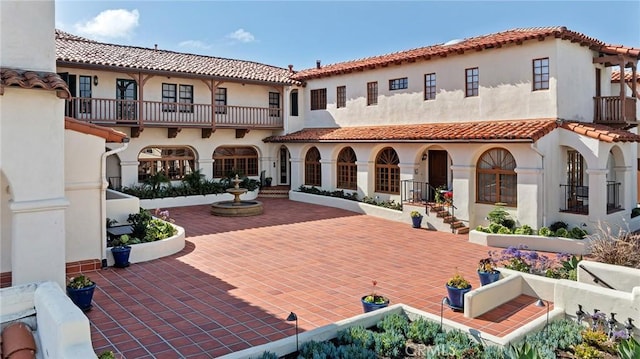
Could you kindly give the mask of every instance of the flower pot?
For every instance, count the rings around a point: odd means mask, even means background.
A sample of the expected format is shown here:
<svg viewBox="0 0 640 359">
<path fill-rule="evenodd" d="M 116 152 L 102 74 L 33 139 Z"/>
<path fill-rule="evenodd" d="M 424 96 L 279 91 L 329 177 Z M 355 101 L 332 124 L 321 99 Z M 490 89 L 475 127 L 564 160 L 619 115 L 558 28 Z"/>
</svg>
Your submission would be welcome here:
<svg viewBox="0 0 640 359">
<path fill-rule="evenodd" d="M 129 259 L 131 250 L 131 246 L 118 246 L 110 248 L 113 255 L 114 261 L 114 267 L 120 268 L 124 268 L 130 266 Z"/>
<path fill-rule="evenodd" d="M 265 177 L 265 186 L 267 187 L 271 187 L 272 183 L 272 179 L 271 177 L 267 177 L 266 179 Z"/>
<path fill-rule="evenodd" d="M 464 310 L 464 294 L 471 291 L 472 287 L 470 286 L 464 289 L 460 289 L 446 285 L 447 290 L 448 294 L 449 305 L 452 309 L 461 311 Z"/>
<path fill-rule="evenodd" d="M 421 228 L 421 224 L 423 217 L 424 216 L 420 216 L 416 217 L 411 217 L 413 225 L 413 228 Z"/>
<path fill-rule="evenodd" d="M 368 296 L 364 296 L 361 298 L 361 302 L 363 307 L 364 313 L 366 313 L 379 309 L 387 307 L 389 304 L 389 300 L 385 298 L 385 302 L 380 304 L 372 303 L 365 302 L 365 298 Z"/>
<path fill-rule="evenodd" d="M 91 309 L 92 305 L 91 303 L 95 288 L 97 287 L 95 283 L 88 287 L 78 289 L 67 287 L 67 293 L 70 299 L 83 311 L 87 311 Z"/>
<path fill-rule="evenodd" d="M 482 286 L 498 281 L 500 278 L 500 273 L 499 271 L 489 272 L 482 272 L 478 271 L 478 275 Z"/>
</svg>

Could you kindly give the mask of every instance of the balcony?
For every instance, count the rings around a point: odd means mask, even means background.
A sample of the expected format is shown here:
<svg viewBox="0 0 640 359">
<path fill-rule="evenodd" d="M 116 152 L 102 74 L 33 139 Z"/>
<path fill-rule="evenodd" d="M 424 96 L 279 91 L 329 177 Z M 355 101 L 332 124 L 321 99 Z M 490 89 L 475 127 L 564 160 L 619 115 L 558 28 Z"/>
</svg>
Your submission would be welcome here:
<svg viewBox="0 0 640 359">
<path fill-rule="evenodd" d="M 84 121 L 96 124 L 110 126 L 186 128 L 225 128 L 246 129 L 250 128 L 279 129 L 283 128 L 282 109 L 265 107 L 231 106 L 223 106 L 207 104 L 191 104 L 148 101 L 90 98 L 71 98 L 66 102 L 65 115 Z"/>
<path fill-rule="evenodd" d="M 589 213 L 589 186 L 571 185 L 566 185 L 562 184 L 560 185 L 562 196 L 563 194 L 564 199 L 561 203 L 560 211 L 563 212 L 586 215 Z"/>
<path fill-rule="evenodd" d="M 605 96 L 603 97 L 594 97 L 594 122 L 615 127 L 627 127 L 635 125 L 636 120 L 636 99 L 631 97 L 625 97 L 623 102 L 619 96 Z"/>
</svg>

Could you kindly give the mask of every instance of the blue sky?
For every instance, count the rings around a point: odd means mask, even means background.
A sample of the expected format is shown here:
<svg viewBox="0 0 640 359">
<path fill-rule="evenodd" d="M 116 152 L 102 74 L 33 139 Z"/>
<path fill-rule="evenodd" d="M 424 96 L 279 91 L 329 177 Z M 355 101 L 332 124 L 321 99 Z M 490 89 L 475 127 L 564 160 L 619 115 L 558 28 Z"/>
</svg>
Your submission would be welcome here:
<svg viewBox="0 0 640 359">
<path fill-rule="evenodd" d="M 606 42 L 640 48 L 640 1 L 438 1 L 355 1 L 339 2 L 317 1 L 85 1 L 56 0 L 56 27 L 75 34 L 106 42 L 152 48 L 156 43 L 160 49 L 255 61 L 282 67 L 292 64 L 296 70 L 313 67 L 317 59 L 327 64 L 430 45 L 520 27 L 553 26 L 560 25 Z"/>
</svg>

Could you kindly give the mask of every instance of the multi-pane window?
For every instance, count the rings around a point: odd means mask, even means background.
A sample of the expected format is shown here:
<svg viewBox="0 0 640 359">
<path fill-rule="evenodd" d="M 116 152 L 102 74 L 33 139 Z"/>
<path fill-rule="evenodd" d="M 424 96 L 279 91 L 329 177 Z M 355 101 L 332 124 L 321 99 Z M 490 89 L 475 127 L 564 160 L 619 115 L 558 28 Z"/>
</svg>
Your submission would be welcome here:
<svg viewBox="0 0 640 359">
<path fill-rule="evenodd" d="M 578 151 L 574 150 L 570 150 L 566 152 L 568 156 L 567 169 L 567 181 L 570 186 L 582 186 L 584 183 L 584 160 L 582 156 Z"/>
<path fill-rule="evenodd" d="M 337 188 L 356 190 L 357 188 L 357 172 L 356 157 L 355 153 L 351 147 L 346 147 L 339 152 L 337 159 Z"/>
<path fill-rule="evenodd" d="M 478 96 L 479 82 L 479 70 L 476 66 L 476 68 L 470 68 L 465 70 L 466 77 L 465 80 L 466 93 L 466 97 Z"/>
<path fill-rule="evenodd" d="M 326 99 L 326 88 L 324 89 L 318 89 L 312 90 L 310 91 L 311 97 L 311 110 L 319 110 L 326 109 L 327 100 Z"/>
<path fill-rule="evenodd" d="M 215 106 L 216 104 L 215 113 L 218 114 L 226 114 L 227 112 L 227 90 L 226 88 L 218 87 L 215 92 Z"/>
<path fill-rule="evenodd" d="M 517 175 L 515 172 L 516 163 L 514 158 L 510 152 L 501 148 L 494 148 L 483 153 L 477 163 L 476 169 L 477 175 L 477 202 L 494 204 L 501 202 L 511 206 L 517 205 Z"/>
<path fill-rule="evenodd" d="M 280 94 L 277 92 L 269 92 L 269 116 L 272 117 L 280 117 Z"/>
<path fill-rule="evenodd" d="M 390 147 L 388 147 L 381 150 L 376 158 L 375 167 L 375 191 L 382 193 L 399 194 L 400 180 L 399 158 L 395 150 Z"/>
<path fill-rule="evenodd" d="M 436 73 L 425 74 L 425 80 L 424 99 L 427 100 L 432 100 L 436 98 Z"/>
<path fill-rule="evenodd" d="M 368 82 L 367 85 L 367 104 L 368 106 L 373 105 L 377 105 L 378 101 L 378 83 L 376 82 Z"/>
<path fill-rule="evenodd" d="M 193 85 L 179 85 L 179 96 L 180 108 L 180 112 L 184 112 L 193 113 Z"/>
<path fill-rule="evenodd" d="M 258 155 L 255 149 L 251 147 L 217 147 L 213 154 L 214 165 L 213 178 L 220 178 L 227 177 L 233 174 L 237 174 L 245 176 L 258 176 Z"/>
<path fill-rule="evenodd" d="M 187 174 L 191 173 L 195 168 L 195 157 L 194 152 L 191 148 L 185 147 L 152 147 L 145 147 L 138 155 L 138 181 L 144 181 L 155 175 L 161 173 L 166 176 L 169 180 L 181 180 Z"/>
<path fill-rule="evenodd" d="M 308 150 L 305 159 L 305 173 L 304 184 L 312 186 L 321 186 L 321 170 L 320 155 L 319 151 L 316 147 L 312 147 L 312 148 Z"/>
<path fill-rule="evenodd" d="M 346 86 L 338 86 L 336 89 L 336 104 L 337 108 L 341 108 L 346 107 Z"/>
<path fill-rule="evenodd" d="M 91 108 L 92 86 L 92 80 L 91 76 L 79 76 L 79 97 L 81 98 L 79 111 L 80 113 L 91 114 Z"/>
<path fill-rule="evenodd" d="M 177 95 L 176 91 L 177 87 L 175 84 L 162 83 L 162 100 L 163 104 L 162 109 L 163 112 L 176 112 L 175 102 L 176 104 Z"/>
<path fill-rule="evenodd" d="M 549 89 L 549 58 L 543 58 L 539 59 L 533 59 L 533 91 L 540 90 Z"/>
<path fill-rule="evenodd" d="M 293 116 L 298 116 L 298 90 L 292 90 L 290 94 L 290 115 Z"/>
<path fill-rule="evenodd" d="M 408 79 L 406 76 L 405 78 L 401 78 L 389 80 L 389 90 L 407 89 L 408 85 Z"/>
</svg>

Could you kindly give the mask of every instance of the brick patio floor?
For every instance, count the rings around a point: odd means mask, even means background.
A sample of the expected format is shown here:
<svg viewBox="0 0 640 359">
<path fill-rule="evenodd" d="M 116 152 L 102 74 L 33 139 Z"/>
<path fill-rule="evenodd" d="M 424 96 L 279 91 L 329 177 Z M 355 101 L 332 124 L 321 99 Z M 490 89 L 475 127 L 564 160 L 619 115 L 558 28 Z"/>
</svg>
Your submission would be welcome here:
<svg viewBox="0 0 640 359">
<path fill-rule="evenodd" d="M 94 348 L 98 353 L 109 348 L 127 358 L 212 358 L 295 334 L 294 326 L 285 320 L 291 310 L 298 315 L 300 330 L 308 330 L 362 313 L 360 297 L 371 291 L 371 280 L 378 280 L 378 292 L 390 297 L 392 304 L 402 303 L 439 315 L 441 299 L 447 294 L 443 283 L 458 269 L 476 288 L 480 286 L 475 270 L 478 259 L 486 257 L 488 248 L 467 242 L 467 236 L 413 229 L 408 218 L 405 224 L 332 208 L 278 199 L 264 199 L 265 213 L 258 217 L 228 218 L 210 216 L 208 206 L 195 206 L 170 209 L 171 215 L 186 230 L 187 244 L 184 250 L 172 256 L 120 269 L 111 268 L 91 273 L 98 286 L 94 298 L 94 307 L 88 314 Z M 522 296 L 476 319 L 465 318 L 462 314 L 445 309 L 445 317 L 488 333 L 501 336 L 545 313 L 547 309 L 534 306 L 535 298 Z"/>
</svg>

